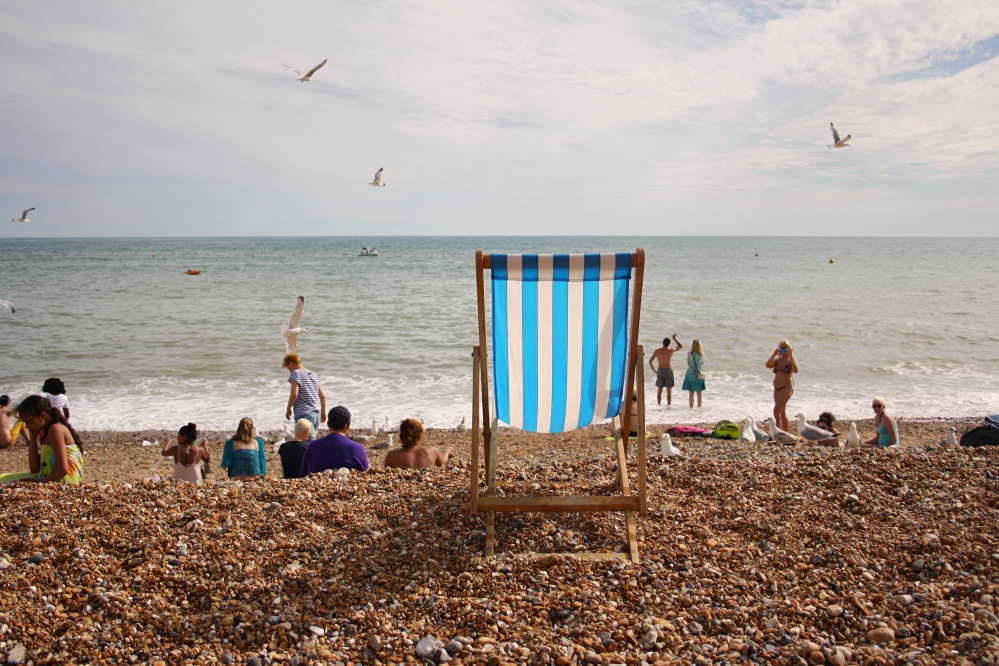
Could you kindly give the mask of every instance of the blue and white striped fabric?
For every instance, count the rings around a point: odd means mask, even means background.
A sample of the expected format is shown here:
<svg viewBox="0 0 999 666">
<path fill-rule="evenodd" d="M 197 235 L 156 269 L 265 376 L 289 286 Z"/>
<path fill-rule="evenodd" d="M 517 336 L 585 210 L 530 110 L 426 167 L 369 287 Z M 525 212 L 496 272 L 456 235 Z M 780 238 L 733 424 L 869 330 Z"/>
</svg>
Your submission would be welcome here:
<svg viewBox="0 0 999 666">
<path fill-rule="evenodd" d="M 492 315 L 494 387 L 497 419 L 530 432 L 566 432 L 618 414 L 623 400 L 627 351 L 627 331 L 632 258 L 630 253 L 604 254 L 491 255 L 492 285 Z"/>
</svg>

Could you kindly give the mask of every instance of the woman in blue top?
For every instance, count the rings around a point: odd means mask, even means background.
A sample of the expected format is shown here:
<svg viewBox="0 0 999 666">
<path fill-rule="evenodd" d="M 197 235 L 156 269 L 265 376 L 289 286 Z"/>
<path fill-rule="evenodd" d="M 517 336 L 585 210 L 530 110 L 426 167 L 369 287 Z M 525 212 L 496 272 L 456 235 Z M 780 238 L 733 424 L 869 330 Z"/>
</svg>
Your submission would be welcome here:
<svg viewBox="0 0 999 666">
<path fill-rule="evenodd" d="M 886 413 L 886 407 L 885 398 L 878 396 L 872 400 L 872 408 L 875 412 L 874 425 L 875 423 L 876 436 L 863 442 L 864 448 L 871 448 L 895 446 L 899 444 L 900 440 L 895 419 Z"/>
<path fill-rule="evenodd" d="M 222 468 L 227 468 L 229 478 L 237 479 L 266 474 L 265 444 L 263 439 L 255 436 L 254 424 L 251 418 L 245 416 L 239 423 L 237 430 L 233 438 L 225 441 L 221 463 Z"/>
<path fill-rule="evenodd" d="M 694 405 L 694 396 L 696 392 L 698 408 L 702 407 L 702 391 L 705 390 L 705 382 L 703 372 L 703 348 L 699 340 L 694 340 L 691 345 L 691 349 L 687 356 L 688 365 L 681 389 L 689 392 L 689 404 L 692 409 Z"/>
</svg>

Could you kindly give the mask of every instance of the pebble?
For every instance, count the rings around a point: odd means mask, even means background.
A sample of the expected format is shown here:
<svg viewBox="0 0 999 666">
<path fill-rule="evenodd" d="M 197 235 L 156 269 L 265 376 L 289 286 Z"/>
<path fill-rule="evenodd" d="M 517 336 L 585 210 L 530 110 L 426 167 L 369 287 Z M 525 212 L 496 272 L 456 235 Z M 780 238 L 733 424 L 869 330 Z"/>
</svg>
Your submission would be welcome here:
<svg viewBox="0 0 999 666">
<path fill-rule="evenodd" d="M 40 553 L 35 553 L 28 560 L 30 564 L 38 565 L 45 561 L 45 557 Z"/>
<path fill-rule="evenodd" d="M 7 652 L 6 663 L 11 664 L 19 664 L 24 663 L 26 656 L 26 648 L 22 643 L 17 643 Z"/>
<path fill-rule="evenodd" d="M 866 635 L 871 642 L 880 643 L 890 642 L 895 640 L 895 633 L 893 629 L 886 627 L 880 627 L 868 631 Z"/>
<path fill-rule="evenodd" d="M 419 641 L 415 647 L 415 653 L 417 658 L 422 659 L 432 659 L 441 646 L 440 641 L 432 636 L 426 636 Z"/>
<path fill-rule="evenodd" d="M 500 514 L 496 516 L 497 558 L 482 560 L 485 518 L 468 514 L 468 470 L 384 470 L 291 480 L 273 478 L 243 482 L 220 478 L 204 484 L 121 482 L 64 487 L 17 487 L 4 490 L 4 530 L 0 532 L 0 567 L 5 560 L 1 659 L 20 638 L 36 663 L 212 663 L 307 664 L 394 663 L 559 664 L 748 663 L 802 664 L 987 663 L 996 653 L 994 542 L 979 526 L 994 523 L 990 502 L 999 488 L 999 452 L 955 450 L 928 453 L 918 446 L 897 452 L 816 450 L 679 439 L 687 458 L 647 460 L 648 515 L 637 517 L 641 563 L 570 558 L 572 550 L 620 551 L 621 524 L 602 514 Z M 601 433 L 589 442 L 586 429 L 578 450 L 512 448 L 497 470 L 499 486 L 562 492 L 578 481 L 610 488 L 616 476 Z M 467 459 L 469 442 L 431 432 L 434 446 L 450 446 Z M 524 556 L 532 550 L 557 553 L 541 559 Z M 25 566 L 32 554 L 42 556 L 42 566 Z M 20 608 L 37 608 L 30 620 Z"/>
</svg>

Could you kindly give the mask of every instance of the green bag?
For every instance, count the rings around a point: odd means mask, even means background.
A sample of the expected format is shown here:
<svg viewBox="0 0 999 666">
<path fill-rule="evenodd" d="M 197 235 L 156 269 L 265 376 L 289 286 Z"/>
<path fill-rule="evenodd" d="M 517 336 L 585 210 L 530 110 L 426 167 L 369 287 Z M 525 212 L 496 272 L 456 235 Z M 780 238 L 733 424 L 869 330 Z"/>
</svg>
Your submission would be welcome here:
<svg viewBox="0 0 999 666">
<path fill-rule="evenodd" d="M 741 439 L 741 429 L 739 425 L 729 420 L 721 420 L 716 425 L 713 432 L 713 436 L 720 439 L 737 440 Z"/>
</svg>

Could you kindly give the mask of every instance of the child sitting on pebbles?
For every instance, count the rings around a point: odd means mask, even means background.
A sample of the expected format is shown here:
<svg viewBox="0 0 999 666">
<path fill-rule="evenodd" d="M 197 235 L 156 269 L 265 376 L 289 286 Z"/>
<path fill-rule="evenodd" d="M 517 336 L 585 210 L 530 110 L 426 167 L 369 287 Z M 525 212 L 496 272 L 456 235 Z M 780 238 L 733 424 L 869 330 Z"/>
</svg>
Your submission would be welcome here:
<svg viewBox="0 0 999 666">
<path fill-rule="evenodd" d="M 400 423 L 399 434 L 402 447 L 391 451 L 386 455 L 384 466 L 405 469 L 421 469 L 446 465 L 453 451 L 449 448 L 443 455 L 437 448 L 422 445 L 422 441 L 424 430 L 423 426 L 417 419 L 406 419 Z"/>
</svg>

